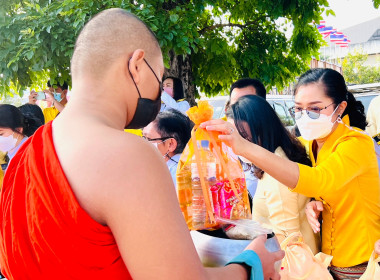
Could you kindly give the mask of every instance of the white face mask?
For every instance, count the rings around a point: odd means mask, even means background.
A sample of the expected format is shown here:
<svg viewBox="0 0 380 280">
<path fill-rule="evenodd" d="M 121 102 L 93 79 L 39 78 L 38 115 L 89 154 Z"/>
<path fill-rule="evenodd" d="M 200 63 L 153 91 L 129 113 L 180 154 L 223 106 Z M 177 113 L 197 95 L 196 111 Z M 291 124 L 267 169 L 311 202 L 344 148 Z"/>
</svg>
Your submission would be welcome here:
<svg viewBox="0 0 380 280">
<path fill-rule="evenodd" d="M 301 118 L 296 121 L 297 126 L 301 134 L 304 139 L 309 141 L 323 138 L 330 134 L 335 123 L 339 118 L 333 122 L 331 121 L 334 114 L 339 106 L 337 106 L 333 113 L 328 116 L 321 113 L 318 119 L 311 119 L 305 111 L 303 111 Z"/>
<path fill-rule="evenodd" d="M 5 137 L 6 136 L 0 136 L 0 151 L 7 153 L 8 152 L 15 148 L 17 141 L 17 139 L 13 137 L 14 133 L 13 134 Z"/>
</svg>

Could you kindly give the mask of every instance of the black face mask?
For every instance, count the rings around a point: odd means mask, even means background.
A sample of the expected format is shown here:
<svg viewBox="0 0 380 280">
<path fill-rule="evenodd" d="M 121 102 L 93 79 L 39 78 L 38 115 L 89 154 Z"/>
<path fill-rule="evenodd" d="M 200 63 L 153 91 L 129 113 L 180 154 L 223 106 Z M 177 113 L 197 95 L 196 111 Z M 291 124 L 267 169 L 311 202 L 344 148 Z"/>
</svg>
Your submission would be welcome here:
<svg viewBox="0 0 380 280">
<path fill-rule="evenodd" d="M 146 60 L 144 60 L 152 72 L 159 83 L 159 89 L 158 96 L 156 100 L 146 99 L 148 98 L 142 98 L 138 88 L 130 72 L 129 67 L 129 61 L 128 64 L 128 69 L 137 90 L 139 97 L 135 113 L 131 121 L 125 128 L 128 129 L 137 129 L 142 128 L 146 126 L 155 119 L 159 112 L 161 107 L 161 82 L 158 78 L 153 70 Z"/>
</svg>

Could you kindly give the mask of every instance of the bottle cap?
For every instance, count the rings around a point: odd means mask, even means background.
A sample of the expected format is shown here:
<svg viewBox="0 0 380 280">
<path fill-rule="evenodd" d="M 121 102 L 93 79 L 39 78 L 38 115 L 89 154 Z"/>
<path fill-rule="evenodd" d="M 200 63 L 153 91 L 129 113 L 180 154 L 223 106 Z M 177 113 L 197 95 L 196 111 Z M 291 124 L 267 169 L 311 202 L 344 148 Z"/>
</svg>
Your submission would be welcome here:
<svg viewBox="0 0 380 280">
<path fill-rule="evenodd" d="M 207 140 L 201 140 L 201 144 L 202 148 L 209 148 L 209 141 Z"/>
</svg>

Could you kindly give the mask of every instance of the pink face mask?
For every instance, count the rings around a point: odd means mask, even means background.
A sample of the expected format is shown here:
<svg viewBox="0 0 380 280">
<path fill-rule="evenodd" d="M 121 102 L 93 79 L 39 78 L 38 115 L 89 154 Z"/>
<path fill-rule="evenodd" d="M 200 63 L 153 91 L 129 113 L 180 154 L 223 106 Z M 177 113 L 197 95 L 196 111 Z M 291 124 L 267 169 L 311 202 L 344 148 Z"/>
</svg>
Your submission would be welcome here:
<svg viewBox="0 0 380 280">
<path fill-rule="evenodd" d="M 173 88 L 167 87 L 163 87 L 163 90 L 172 97 L 173 97 Z"/>
</svg>

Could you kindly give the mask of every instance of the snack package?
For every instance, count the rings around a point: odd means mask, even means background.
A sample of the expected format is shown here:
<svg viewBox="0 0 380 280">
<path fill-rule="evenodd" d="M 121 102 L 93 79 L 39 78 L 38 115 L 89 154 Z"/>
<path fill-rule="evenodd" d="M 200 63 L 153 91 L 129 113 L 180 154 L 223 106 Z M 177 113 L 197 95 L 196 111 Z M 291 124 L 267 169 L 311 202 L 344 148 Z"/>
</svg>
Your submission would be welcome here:
<svg viewBox="0 0 380 280">
<path fill-rule="evenodd" d="M 261 235 L 268 235 L 272 234 L 272 230 L 264 227 L 258 222 L 251 219 L 247 220 L 248 219 L 233 220 L 222 218 L 216 217 L 217 221 L 221 224 L 226 225 L 223 229 L 228 237 L 231 239 L 242 240 L 252 240 Z"/>
<path fill-rule="evenodd" d="M 188 226 L 190 230 L 212 229 L 216 229 L 220 227 L 220 223 L 217 221 L 216 217 L 234 220 L 251 218 L 251 211 L 248 198 L 248 193 L 243 170 L 237 157 L 231 153 L 229 148 L 218 139 L 219 132 L 211 132 L 198 127 L 202 123 L 212 119 L 213 113 L 213 108 L 209 105 L 207 101 L 200 101 L 197 107 L 190 108 L 187 113 L 190 118 L 195 124 L 192 132 L 192 136 L 180 158 L 176 174 L 178 197 L 181 209 Z"/>
<path fill-rule="evenodd" d="M 281 279 L 288 280 L 297 280 L 301 279 L 318 280 L 322 279 L 325 280 L 333 280 L 333 278 L 329 272 L 328 267 L 332 261 L 332 256 L 325 254 L 321 252 L 314 256 L 314 255 L 309 246 L 304 241 L 301 232 L 296 232 L 287 237 L 281 244 L 281 249 L 285 251 L 285 256 L 282 261 L 282 268 L 280 272 Z"/>
</svg>

